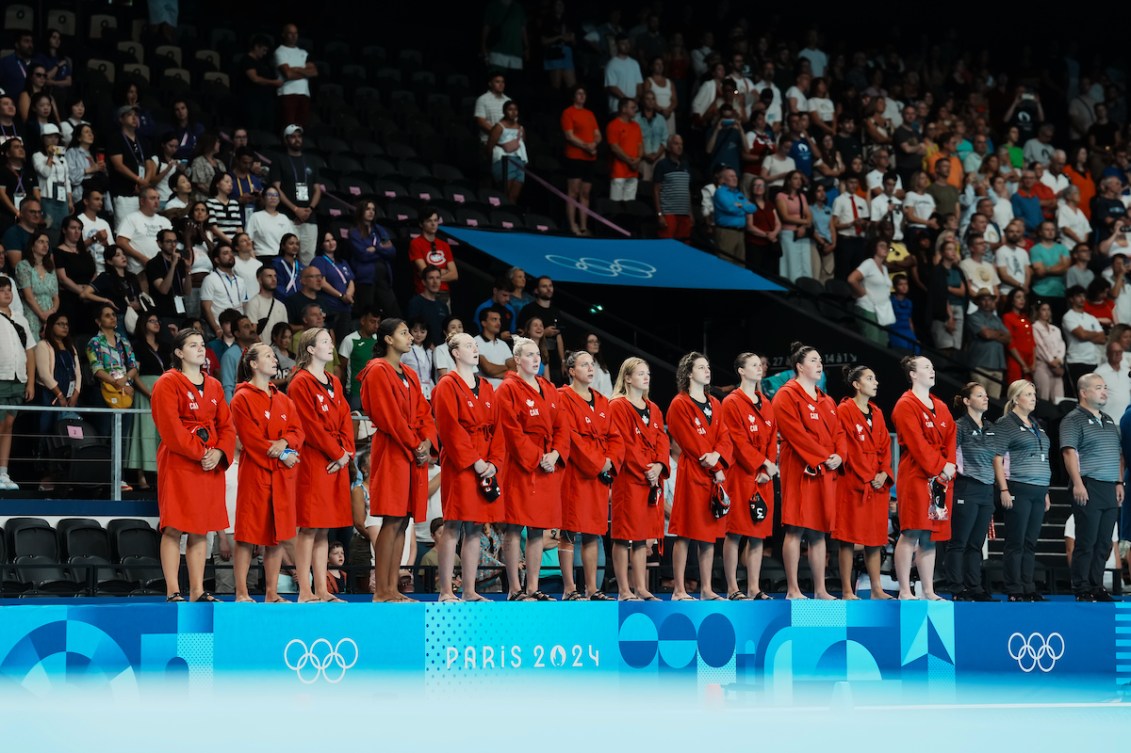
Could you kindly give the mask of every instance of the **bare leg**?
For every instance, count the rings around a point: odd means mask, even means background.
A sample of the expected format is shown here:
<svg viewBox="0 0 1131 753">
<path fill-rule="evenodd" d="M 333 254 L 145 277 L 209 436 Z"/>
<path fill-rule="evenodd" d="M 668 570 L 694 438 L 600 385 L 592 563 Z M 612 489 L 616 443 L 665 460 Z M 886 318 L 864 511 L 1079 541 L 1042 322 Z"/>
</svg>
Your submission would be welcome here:
<svg viewBox="0 0 1131 753">
<path fill-rule="evenodd" d="M 839 566 L 842 588 L 842 598 L 849 600 L 856 600 L 859 598 L 855 593 L 855 585 L 853 575 L 854 545 L 848 542 L 840 542 L 839 555 Z"/>
<path fill-rule="evenodd" d="M 474 601 L 480 598 L 476 589 L 478 562 L 481 547 L 480 540 L 482 525 L 473 523 L 464 523 L 466 533 L 463 538 L 463 544 L 461 560 L 462 564 L 461 576 L 463 597 L 464 601 Z"/>
<path fill-rule="evenodd" d="M 571 89 L 576 83 L 575 71 L 572 69 L 566 69 L 559 71 L 562 75 L 562 83 L 565 89 Z"/>
<path fill-rule="evenodd" d="M 591 596 L 598 592 L 597 575 L 599 555 L 598 547 L 601 537 L 591 534 L 582 534 L 582 559 L 585 582 L 585 596 Z"/>
<path fill-rule="evenodd" d="M 457 599 L 454 592 L 453 583 L 455 557 L 461 526 L 461 521 L 446 521 L 444 523 L 444 530 L 438 548 L 439 584 L 439 593 L 438 600 L 443 601 L 453 601 Z"/>
<path fill-rule="evenodd" d="M 298 599 L 299 603 L 318 601 L 312 588 L 311 571 L 317 529 L 309 528 L 300 528 L 295 539 L 295 549 L 296 579 L 299 592 Z M 317 584 L 317 578 L 313 581 Z"/>
<path fill-rule="evenodd" d="M 580 210 L 571 203 L 567 202 L 566 207 L 567 220 L 571 231 L 576 235 L 580 229 L 578 222 L 581 214 Z M 582 185 L 580 179 L 571 178 L 567 180 L 567 190 L 569 198 L 578 202 Z"/>
<path fill-rule="evenodd" d="M 253 601 L 249 593 L 247 582 L 254 545 L 236 541 L 233 556 L 233 576 L 235 580 L 235 602 L 249 602 Z"/>
<path fill-rule="evenodd" d="M 809 542 L 808 559 L 814 583 L 814 597 L 819 599 L 832 600 L 836 599 L 827 591 L 825 583 L 826 561 L 826 543 L 824 534 L 818 533 L 819 538 L 815 541 L 812 537 Z"/>
<path fill-rule="evenodd" d="M 740 550 L 743 537 L 740 535 L 728 533 L 724 539 L 723 548 L 723 559 L 726 582 L 726 594 L 730 595 L 740 593 L 737 577 L 737 572 L 740 556 Z"/>
<path fill-rule="evenodd" d="M 760 581 L 760 575 L 763 556 L 764 543 L 762 539 L 748 538 L 745 561 L 748 582 L 747 591 L 747 596 L 755 596 L 761 592 Z"/>
<path fill-rule="evenodd" d="M 527 533 L 526 555 L 527 587 L 529 593 L 533 593 L 539 590 L 539 579 L 542 555 L 544 547 L 543 540 L 544 529 L 527 526 Z"/>
<path fill-rule="evenodd" d="M 698 560 L 700 575 L 700 595 L 702 600 L 712 600 L 718 598 L 718 594 L 712 590 L 712 579 L 714 559 L 714 552 L 715 546 L 713 542 L 709 543 L 699 542 L 698 551 Z"/>
<path fill-rule="evenodd" d="M 882 588 L 881 579 L 881 557 L 882 547 L 877 546 L 873 547 L 866 547 L 865 552 L 865 563 L 871 585 L 871 599 L 876 600 L 890 600 L 892 597 L 885 593 Z"/>
<path fill-rule="evenodd" d="M 328 539 L 329 529 L 317 529 L 312 555 L 313 559 L 312 567 L 315 593 L 321 601 L 342 601 L 329 592 L 327 577 L 329 544 Z"/>
<path fill-rule="evenodd" d="M 618 587 L 618 600 L 630 600 L 634 598 L 629 577 L 629 552 L 630 542 L 618 540 L 614 540 L 612 547 L 612 555 L 614 574 Z"/>
<path fill-rule="evenodd" d="M 933 574 L 936 555 L 936 546 L 932 543 L 925 547 L 920 545 L 917 551 L 915 559 L 916 568 L 918 572 L 922 589 L 922 599 L 934 601 L 943 599 L 934 592 Z"/>
<path fill-rule="evenodd" d="M 912 561 L 918 541 L 901 533 L 895 548 L 894 562 L 899 588 L 899 599 L 914 599 L 915 595 L 911 592 L 910 576 Z"/>
<path fill-rule="evenodd" d="M 400 557 L 403 546 L 403 526 L 407 519 L 386 517 L 377 536 L 375 547 L 374 565 L 375 573 L 374 601 L 386 602 L 399 601 L 400 597 L 396 587 L 398 577 Z"/>
<path fill-rule="evenodd" d="M 647 599 L 655 597 L 647 586 L 647 559 L 650 547 L 644 542 L 634 542 L 631 551 L 632 572 L 636 596 L 641 599 Z"/>
<path fill-rule="evenodd" d="M 558 560 L 563 582 L 563 595 L 568 595 L 577 590 L 575 578 L 574 561 L 575 552 L 573 544 L 568 541 L 564 535 L 559 538 L 558 553 Z M 580 535 L 578 533 L 575 538 Z"/>
<path fill-rule="evenodd" d="M 190 589 L 190 601 L 199 598 L 204 592 L 204 573 L 207 551 L 206 536 L 202 534 L 188 534 L 186 546 L 186 560 Z"/>
<path fill-rule="evenodd" d="M 688 539 L 681 537 L 677 537 L 673 545 L 673 552 L 672 556 L 674 583 L 672 600 L 688 600 L 692 598 L 686 590 L 686 567 L 689 547 L 690 543 Z"/>
<path fill-rule="evenodd" d="M 163 576 L 166 583 L 167 597 L 171 598 L 180 593 L 179 579 L 181 558 L 180 551 L 180 545 L 181 531 L 167 526 L 162 533 L 159 550 Z"/>
<path fill-rule="evenodd" d="M 786 574 L 787 584 L 787 599 L 800 599 L 807 598 L 800 590 L 798 580 L 798 573 L 800 560 L 801 534 L 797 529 L 790 529 L 784 534 L 782 547 L 783 561 Z"/>
<path fill-rule="evenodd" d="M 404 550 L 405 540 L 409 517 L 398 518 L 396 539 L 391 554 L 389 592 L 394 595 L 394 601 L 403 602 L 415 600 L 400 593 L 399 586 L 401 561 Z"/>
<path fill-rule="evenodd" d="M 278 545 L 264 548 L 263 561 L 265 582 L 265 594 L 264 603 L 275 603 L 287 601 L 278 594 L 278 584 L 281 566 L 283 551 L 281 546 Z"/>
<path fill-rule="evenodd" d="M 509 596 L 525 591 L 521 577 L 521 570 L 520 566 L 522 558 L 521 547 L 521 526 L 511 524 L 506 526 L 504 534 L 504 545 L 505 567 L 508 580 Z"/>
<path fill-rule="evenodd" d="M 584 208 L 588 209 L 590 204 L 590 196 L 591 184 L 583 181 L 580 185 L 580 190 L 578 200 Z M 583 235 L 588 233 L 587 225 L 588 217 L 588 213 L 578 210 L 578 226 L 580 231 Z"/>
</svg>

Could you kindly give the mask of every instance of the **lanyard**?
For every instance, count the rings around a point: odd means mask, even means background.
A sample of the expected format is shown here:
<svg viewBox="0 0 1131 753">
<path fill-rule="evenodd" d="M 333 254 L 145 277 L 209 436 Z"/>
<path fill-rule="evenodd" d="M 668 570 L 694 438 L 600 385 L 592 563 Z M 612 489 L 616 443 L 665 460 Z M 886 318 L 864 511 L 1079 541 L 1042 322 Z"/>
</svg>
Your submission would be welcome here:
<svg viewBox="0 0 1131 753">
<path fill-rule="evenodd" d="M 123 132 L 122 137 L 127 147 L 135 158 L 139 171 L 140 171 L 145 163 L 145 158 L 143 149 L 139 140 L 135 140 L 131 141 Z M 142 173 L 139 172 L 139 178 Z"/>
<path fill-rule="evenodd" d="M 301 182 L 305 182 L 306 172 L 305 158 L 301 156 L 299 158 L 304 169 L 303 174 L 303 181 L 300 181 L 298 175 L 294 162 L 294 157 L 288 155 L 288 161 L 292 169 L 295 185 L 299 184 Z"/>
<path fill-rule="evenodd" d="M 213 272 L 217 274 L 222 279 L 225 284 L 225 293 L 229 303 L 232 304 L 230 308 L 239 308 L 243 302 L 238 300 L 238 287 L 239 277 L 231 277 L 214 268 Z M 232 291 L 232 287 L 236 288 L 236 297 L 233 299 Z"/>
<path fill-rule="evenodd" d="M 348 281 L 338 265 L 336 261 L 330 260 L 332 269 L 337 273 L 343 285 L 348 287 Z"/>
<path fill-rule="evenodd" d="M 295 290 L 297 274 L 298 274 L 298 264 L 297 260 L 293 263 L 293 267 L 284 266 L 284 269 L 290 278 L 285 289 L 289 291 Z"/>
</svg>

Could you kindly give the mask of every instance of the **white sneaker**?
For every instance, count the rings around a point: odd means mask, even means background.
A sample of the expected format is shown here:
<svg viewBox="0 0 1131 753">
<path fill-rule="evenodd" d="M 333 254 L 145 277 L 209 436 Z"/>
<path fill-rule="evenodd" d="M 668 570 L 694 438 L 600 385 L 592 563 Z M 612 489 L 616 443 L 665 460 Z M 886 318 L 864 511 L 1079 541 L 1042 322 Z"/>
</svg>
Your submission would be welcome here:
<svg viewBox="0 0 1131 753">
<path fill-rule="evenodd" d="M 20 487 L 12 481 L 8 474 L 0 474 L 0 490 L 19 490 Z"/>
</svg>

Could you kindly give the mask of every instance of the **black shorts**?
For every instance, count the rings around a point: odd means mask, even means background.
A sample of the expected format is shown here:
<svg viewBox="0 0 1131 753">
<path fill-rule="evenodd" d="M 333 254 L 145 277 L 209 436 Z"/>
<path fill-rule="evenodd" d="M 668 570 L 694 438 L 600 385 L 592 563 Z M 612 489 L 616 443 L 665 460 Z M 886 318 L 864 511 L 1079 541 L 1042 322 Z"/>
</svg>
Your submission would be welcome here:
<svg viewBox="0 0 1131 753">
<path fill-rule="evenodd" d="M 580 180 L 584 183 L 592 184 L 595 170 L 596 160 L 587 160 L 565 159 L 565 171 L 567 179 L 572 180 Z"/>
</svg>

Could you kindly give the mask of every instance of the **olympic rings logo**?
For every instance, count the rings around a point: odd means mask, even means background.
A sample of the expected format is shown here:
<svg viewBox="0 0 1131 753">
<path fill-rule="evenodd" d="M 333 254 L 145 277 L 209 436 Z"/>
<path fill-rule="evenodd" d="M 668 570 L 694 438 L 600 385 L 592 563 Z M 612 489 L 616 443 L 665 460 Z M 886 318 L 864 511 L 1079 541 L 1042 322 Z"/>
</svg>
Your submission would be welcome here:
<svg viewBox="0 0 1131 753">
<path fill-rule="evenodd" d="M 332 684 L 337 684 L 344 678 L 346 671 L 357 663 L 359 656 L 357 644 L 351 638 L 342 638 L 335 647 L 326 638 L 318 638 L 309 647 L 300 639 L 293 639 L 284 647 L 283 656 L 287 668 L 295 672 L 299 680 L 304 684 L 314 684 L 320 677 Z"/>
<path fill-rule="evenodd" d="M 1065 642 L 1061 634 L 1057 632 L 1050 633 L 1047 638 L 1041 634 L 1035 632 L 1027 636 L 1015 631 L 1008 639 L 1007 646 L 1011 658 L 1018 662 L 1019 668 L 1027 674 L 1037 668 L 1046 673 L 1051 671 L 1057 662 L 1065 654 Z"/>
<path fill-rule="evenodd" d="M 633 259 L 615 259 L 611 261 L 605 259 L 590 257 L 572 258 L 548 253 L 545 258 L 548 262 L 567 268 L 592 274 L 596 276 L 613 278 L 620 277 L 626 277 L 636 279 L 651 279 L 658 270 L 652 265 Z"/>
</svg>

